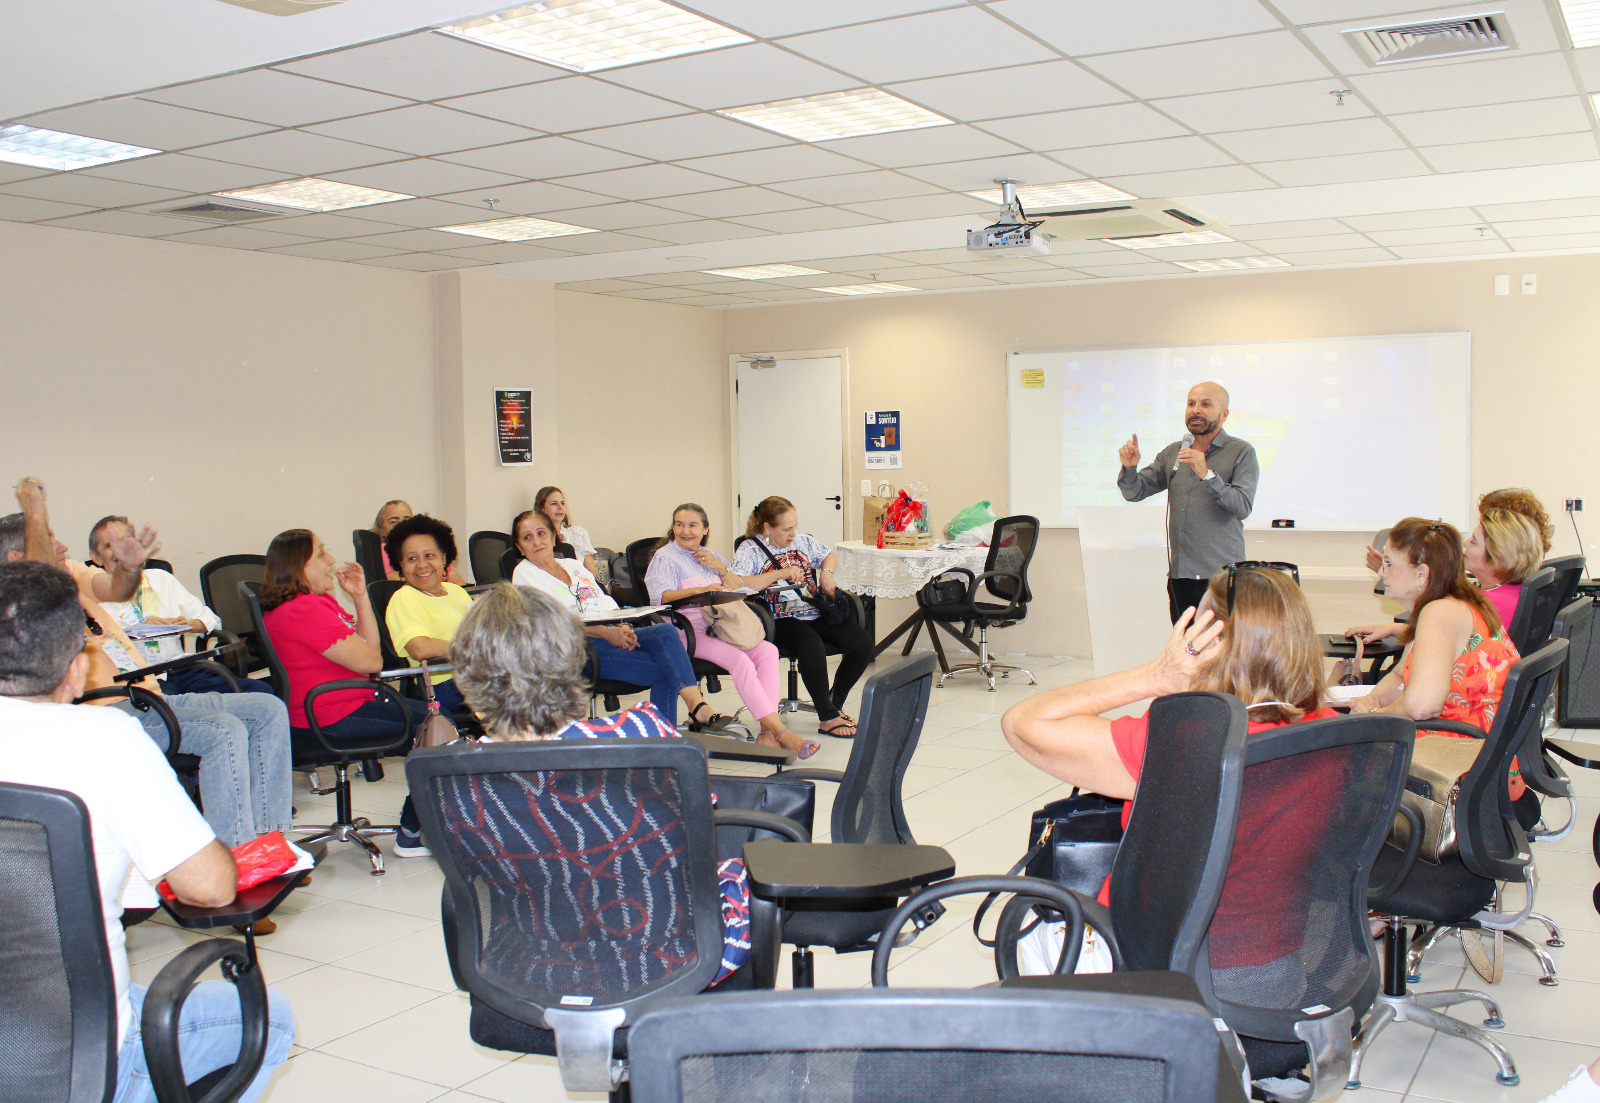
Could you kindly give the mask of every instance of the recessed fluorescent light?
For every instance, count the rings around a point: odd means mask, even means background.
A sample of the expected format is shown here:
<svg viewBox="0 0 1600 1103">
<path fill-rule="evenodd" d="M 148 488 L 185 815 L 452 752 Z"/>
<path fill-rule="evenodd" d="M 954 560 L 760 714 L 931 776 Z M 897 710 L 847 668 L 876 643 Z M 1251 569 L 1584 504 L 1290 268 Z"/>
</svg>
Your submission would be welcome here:
<svg viewBox="0 0 1600 1103">
<path fill-rule="evenodd" d="M 385 191 L 316 178 L 308 177 L 249 188 L 213 193 L 219 196 L 318 212 L 327 212 L 417 198 L 408 194 Z"/>
<path fill-rule="evenodd" d="M 436 227 L 440 231 L 510 242 L 559 237 L 597 232 L 593 229 L 526 216 L 517 216 L 475 223 Z"/>
<path fill-rule="evenodd" d="M 706 270 L 702 273 L 744 280 L 760 280 L 817 274 L 821 274 L 822 270 L 787 264 L 774 264 L 710 270 Z"/>
<path fill-rule="evenodd" d="M 162 150 L 124 144 L 18 124 L 0 126 L 0 161 L 8 162 L 57 171 L 69 171 L 158 153 Z"/>
<path fill-rule="evenodd" d="M 1600 0 L 1561 0 L 1560 7 L 1573 47 L 1578 48 L 1600 45 Z"/>
<path fill-rule="evenodd" d="M 440 28 L 444 32 L 583 73 L 753 41 L 750 37 L 659 0 L 545 0 Z"/>
<path fill-rule="evenodd" d="M 1215 231 L 1204 230 L 1122 238 L 1110 238 L 1102 239 L 1112 244 L 1129 249 L 1140 250 L 1158 248 L 1223 243 L 1229 243 L 1235 240 Z"/>
<path fill-rule="evenodd" d="M 1290 262 L 1272 256 L 1255 256 L 1233 259 L 1224 259 L 1213 261 L 1174 261 L 1177 265 L 1195 272 L 1205 272 L 1270 268 L 1290 266 Z"/>
<path fill-rule="evenodd" d="M 810 290 L 826 292 L 831 294 L 855 296 L 860 295 L 915 291 L 920 289 L 908 286 L 883 282 L 870 282 L 826 287 L 810 288 Z"/>
<path fill-rule="evenodd" d="M 719 110 L 718 114 L 746 122 L 804 141 L 819 141 L 947 125 L 950 120 L 877 89 L 864 88 L 847 91 L 802 97 Z"/>
<path fill-rule="evenodd" d="M 1042 207 L 1103 201 L 1129 201 L 1136 197 L 1110 186 L 1091 179 L 1073 182 L 1022 186 L 1016 188 L 1017 197 L 1025 207 Z M 1003 202 L 1001 190 L 997 189 L 965 193 L 971 197 L 998 205 Z"/>
</svg>

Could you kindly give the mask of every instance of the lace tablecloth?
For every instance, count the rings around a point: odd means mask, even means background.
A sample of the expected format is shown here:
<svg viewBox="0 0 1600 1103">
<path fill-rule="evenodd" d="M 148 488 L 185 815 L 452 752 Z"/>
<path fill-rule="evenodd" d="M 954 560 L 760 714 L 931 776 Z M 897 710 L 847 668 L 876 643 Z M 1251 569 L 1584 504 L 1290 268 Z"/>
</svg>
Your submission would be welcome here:
<svg viewBox="0 0 1600 1103">
<path fill-rule="evenodd" d="M 983 546 L 952 550 L 935 547 L 917 550 L 878 548 L 859 541 L 845 541 L 833 546 L 836 555 L 835 582 L 842 588 L 860 595 L 882 598 L 901 598 L 914 596 L 927 581 L 946 570 L 959 567 L 978 573 L 983 570 L 989 548 Z"/>
</svg>

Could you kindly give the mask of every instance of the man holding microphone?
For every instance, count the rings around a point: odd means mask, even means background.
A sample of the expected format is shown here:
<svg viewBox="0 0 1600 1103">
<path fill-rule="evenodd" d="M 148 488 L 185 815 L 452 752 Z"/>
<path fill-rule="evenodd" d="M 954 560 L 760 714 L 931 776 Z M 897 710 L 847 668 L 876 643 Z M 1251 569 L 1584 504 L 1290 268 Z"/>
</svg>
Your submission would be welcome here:
<svg viewBox="0 0 1600 1103">
<path fill-rule="evenodd" d="M 1174 624 L 1184 609 L 1197 606 L 1205 591 L 1209 577 L 1223 567 L 1246 558 L 1242 521 L 1250 515 L 1259 478 L 1259 465 L 1253 446 L 1222 431 L 1229 412 L 1229 394 L 1221 385 L 1209 381 L 1196 384 L 1187 395 L 1184 439 L 1162 448 L 1151 465 L 1139 470 L 1140 452 L 1136 434 L 1118 451 L 1122 466 L 1116 483 L 1127 501 L 1138 501 L 1163 491 L 1169 492 L 1168 515 L 1169 568 L 1168 587 L 1170 613 Z"/>
</svg>

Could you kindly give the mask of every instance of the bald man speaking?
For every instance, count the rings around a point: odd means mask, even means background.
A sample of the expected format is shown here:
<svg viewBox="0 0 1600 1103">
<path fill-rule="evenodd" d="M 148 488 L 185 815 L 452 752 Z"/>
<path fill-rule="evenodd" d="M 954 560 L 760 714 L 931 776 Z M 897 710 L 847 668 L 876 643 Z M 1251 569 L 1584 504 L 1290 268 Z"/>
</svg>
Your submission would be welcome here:
<svg viewBox="0 0 1600 1103">
<path fill-rule="evenodd" d="M 1259 479 L 1259 465 L 1253 445 L 1227 434 L 1222 427 L 1229 414 L 1229 394 L 1219 383 L 1199 382 L 1188 392 L 1185 415 L 1187 431 L 1184 440 L 1164 447 L 1150 465 L 1138 470 L 1141 455 L 1136 434 L 1118 451 L 1122 466 L 1116 483 L 1127 501 L 1138 501 L 1163 491 L 1169 492 L 1168 517 L 1169 565 L 1168 590 L 1171 616 L 1174 624 L 1184 609 L 1198 605 L 1211 574 L 1246 557 L 1242 521 L 1250 515 Z"/>
</svg>

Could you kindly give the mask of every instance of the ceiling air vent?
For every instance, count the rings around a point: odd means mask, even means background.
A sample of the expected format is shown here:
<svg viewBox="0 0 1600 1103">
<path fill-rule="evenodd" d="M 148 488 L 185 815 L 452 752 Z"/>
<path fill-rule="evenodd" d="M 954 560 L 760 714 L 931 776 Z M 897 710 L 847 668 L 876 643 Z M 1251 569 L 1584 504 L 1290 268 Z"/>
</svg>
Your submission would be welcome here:
<svg viewBox="0 0 1600 1103">
<path fill-rule="evenodd" d="M 150 213 L 167 215 L 215 223 L 228 224 L 248 222 L 280 217 L 293 212 L 265 206 L 254 206 L 235 201 L 224 202 L 212 199 L 165 208 L 152 208 Z"/>
<path fill-rule="evenodd" d="M 1449 19 L 1375 27 L 1348 29 L 1341 32 L 1367 64 L 1372 67 L 1497 51 L 1515 49 L 1517 45 L 1504 12 L 1491 12 Z"/>
<path fill-rule="evenodd" d="M 292 16 L 343 2 L 343 0 L 223 0 L 223 2 L 232 4 L 265 14 L 276 16 Z"/>
<path fill-rule="evenodd" d="M 1135 200 L 1124 203 L 1104 203 L 1060 209 L 1028 209 L 1028 217 L 1042 220 L 1044 231 L 1056 239 L 1086 240 L 1148 236 L 1205 229 L 1224 228 L 1226 224 L 1206 217 L 1191 209 L 1181 208 L 1170 200 Z"/>
</svg>

